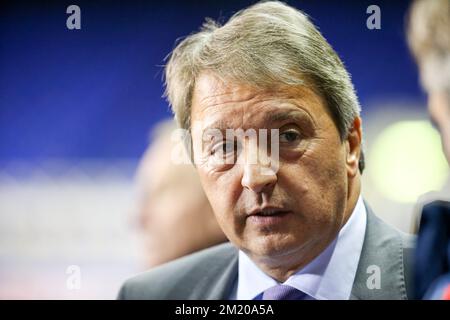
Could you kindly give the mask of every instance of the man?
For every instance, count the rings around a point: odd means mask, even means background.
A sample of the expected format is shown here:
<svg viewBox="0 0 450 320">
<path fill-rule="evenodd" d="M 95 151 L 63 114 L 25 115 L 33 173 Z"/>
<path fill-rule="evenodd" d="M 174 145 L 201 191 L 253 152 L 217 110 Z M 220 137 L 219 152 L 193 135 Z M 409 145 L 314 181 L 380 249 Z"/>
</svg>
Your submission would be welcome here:
<svg viewBox="0 0 450 320">
<path fill-rule="evenodd" d="M 361 148 L 362 132 L 359 105 L 349 75 L 335 52 L 303 13 L 282 3 L 273 1 L 259 3 L 237 13 L 223 27 L 208 21 L 199 33 L 189 36 L 176 47 L 166 67 L 167 95 L 179 125 L 190 132 L 192 137 L 192 156 L 203 187 L 221 227 L 231 244 L 221 245 L 170 263 L 128 280 L 118 295 L 122 299 L 407 299 L 409 295 L 409 260 L 412 247 L 411 238 L 380 221 L 362 201 L 360 176 L 364 167 Z M 271 143 L 270 149 L 263 143 L 269 139 Z M 227 135 L 231 131 L 245 134 Z M 258 136 L 246 133 L 253 131 L 258 132 Z"/>
<path fill-rule="evenodd" d="M 428 108 L 431 119 L 435 124 L 441 135 L 443 150 L 450 164 L 450 27 L 450 0 L 417 0 L 412 3 L 409 14 L 408 33 L 408 42 L 419 67 L 421 83 L 428 96 Z M 450 202 L 442 200 L 437 200 L 424 205 L 421 211 L 420 228 L 418 233 L 417 250 L 414 266 L 415 272 L 415 299 L 450 299 L 450 272 L 449 263 L 450 255 L 448 251 L 450 240 Z"/>
<path fill-rule="evenodd" d="M 187 158 L 184 164 L 176 165 L 170 158 L 175 154 L 174 150 L 180 142 L 175 132 L 177 128 L 174 120 L 160 122 L 155 129 L 151 146 L 145 152 L 140 162 L 136 176 L 136 184 L 139 195 L 138 202 L 138 225 L 140 229 L 144 246 L 145 266 L 150 268 L 194 252 L 227 241 L 225 236 L 218 225 L 210 205 L 201 187 L 198 175 L 194 167 L 188 162 L 186 151 L 178 156 Z M 177 194 L 177 202 L 173 198 L 173 194 Z M 180 153 L 185 150 L 179 148 Z"/>
</svg>

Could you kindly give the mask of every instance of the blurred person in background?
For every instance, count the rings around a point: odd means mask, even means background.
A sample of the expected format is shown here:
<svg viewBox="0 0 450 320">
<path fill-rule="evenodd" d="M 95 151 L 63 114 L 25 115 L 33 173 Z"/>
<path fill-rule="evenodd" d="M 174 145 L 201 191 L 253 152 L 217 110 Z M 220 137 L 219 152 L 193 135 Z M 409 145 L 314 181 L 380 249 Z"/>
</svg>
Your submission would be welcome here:
<svg viewBox="0 0 450 320">
<path fill-rule="evenodd" d="M 431 119 L 441 134 L 443 149 L 447 159 L 450 163 L 450 0 L 419 0 L 412 3 L 409 18 L 408 39 L 411 50 L 416 60 L 420 73 L 421 84 L 428 95 L 428 108 Z"/>
<path fill-rule="evenodd" d="M 407 32 L 409 45 L 419 68 L 421 84 L 428 96 L 428 109 L 431 119 L 441 134 L 443 150 L 450 164 L 450 0 L 417 0 L 412 3 L 408 18 L 408 28 Z M 441 200 L 437 200 L 426 204 L 421 211 L 420 223 L 415 263 L 415 296 L 419 299 L 450 299 L 450 202 Z"/>
<path fill-rule="evenodd" d="M 176 164 L 172 158 L 175 151 L 181 151 L 177 155 L 182 158 L 187 156 L 183 148 L 176 149 L 178 140 L 172 135 L 177 128 L 175 122 L 170 119 L 157 124 L 153 134 L 153 142 L 145 152 L 137 169 L 136 180 L 139 198 L 138 203 L 138 222 L 144 242 L 146 267 L 150 268 L 194 252 L 226 241 L 225 237 L 217 223 L 211 207 L 203 191 L 196 171 L 188 159 L 178 159 Z"/>
</svg>

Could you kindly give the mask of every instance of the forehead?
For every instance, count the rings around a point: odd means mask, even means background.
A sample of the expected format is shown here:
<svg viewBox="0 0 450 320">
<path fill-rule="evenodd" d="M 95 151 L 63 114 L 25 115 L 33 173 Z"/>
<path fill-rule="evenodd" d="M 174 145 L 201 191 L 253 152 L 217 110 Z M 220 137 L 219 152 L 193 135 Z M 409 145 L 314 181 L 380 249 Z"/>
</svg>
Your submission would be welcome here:
<svg viewBox="0 0 450 320">
<path fill-rule="evenodd" d="M 323 99 L 311 89 L 305 86 L 299 87 L 277 86 L 262 89 L 246 84 L 231 82 L 223 82 L 213 75 L 209 74 L 202 74 L 196 83 L 193 94 L 191 113 L 192 122 L 202 122 L 202 127 L 238 127 L 242 128 L 251 127 L 270 126 L 271 122 L 282 121 L 288 118 L 307 119 L 314 122 L 327 113 Z"/>
</svg>

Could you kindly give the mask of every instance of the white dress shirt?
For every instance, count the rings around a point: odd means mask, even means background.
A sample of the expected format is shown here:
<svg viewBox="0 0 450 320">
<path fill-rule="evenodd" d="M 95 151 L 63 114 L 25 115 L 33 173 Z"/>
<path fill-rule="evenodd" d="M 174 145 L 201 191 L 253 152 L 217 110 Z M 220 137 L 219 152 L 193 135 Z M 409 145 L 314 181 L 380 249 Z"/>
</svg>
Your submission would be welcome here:
<svg viewBox="0 0 450 320">
<path fill-rule="evenodd" d="M 353 285 L 359 261 L 364 240 L 366 225 L 366 210 L 361 195 L 352 214 L 346 223 L 341 229 L 335 240 L 318 256 L 303 268 L 288 278 L 283 284 L 289 285 L 307 294 L 309 299 L 326 300 L 345 300 L 349 299 Z M 238 277 L 229 299 L 246 300 L 253 299 L 267 289 L 280 283 L 275 280 L 260 270 L 244 252 L 239 251 L 238 270 Z"/>
</svg>

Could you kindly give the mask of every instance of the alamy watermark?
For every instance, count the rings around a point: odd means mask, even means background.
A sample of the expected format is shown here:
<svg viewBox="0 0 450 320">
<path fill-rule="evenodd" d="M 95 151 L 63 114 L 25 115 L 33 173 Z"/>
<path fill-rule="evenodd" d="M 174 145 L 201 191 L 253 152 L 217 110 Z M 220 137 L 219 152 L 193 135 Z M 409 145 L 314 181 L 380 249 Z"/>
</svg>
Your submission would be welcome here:
<svg viewBox="0 0 450 320">
<path fill-rule="evenodd" d="M 367 267 L 366 273 L 370 275 L 367 279 L 366 284 L 367 288 L 371 290 L 377 289 L 381 289 L 381 270 L 379 266 L 375 265 L 371 265 Z"/>
<path fill-rule="evenodd" d="M 66 272 L 68 276 L 66 280 L 66 288 L 69 290 L 80 290 L 81 288 L 81 268 L 77 265 L 71 265 L 67 267 Z"/>
<path fill-rule="evenodd" d="M 171 139 L 173 146 L 171 154 L 171 161 L 175 164 L 184 164 L 205 165 L 212 168 L 217 168 L 237 164 L 258 165 L 261 174 L 268 175 L 278 171 L 279 165 L 279 160 L 280 138 L 279 129 L 245 129 L 239 128 L 235 129 L 229 128 L 221 130 L 216 128 L 208 128 L 204 129 L 201 122 L 196 122 L 193 126 L 192 130 L 196 139 L 194 139 L 191 131 L 183 129 L 177 129 L 172 132 Z"/>
<path fill-rule="evenodd" d="M 70 14 L 67 19 L 66 22 L 66 27 L 70 30 L 80 30 L 81 28 L 81 10 L 79 6 L 77 5 L 71 5 L 67 7 L 66 12 L 68 14 Z"/>
<path fill-rule="evenodd" d="M 374 30 L 374 29 L 378 30 L 381 29 L 381 10 L 379 6 L 377 5 L 371 5 L 367 7 L 366 12 L 366 13 L 371 15 L 366 19 L 366 25 L 369 30 Z"/>
</svg>

